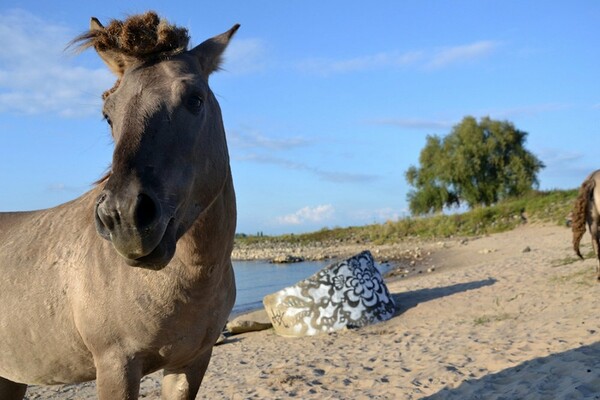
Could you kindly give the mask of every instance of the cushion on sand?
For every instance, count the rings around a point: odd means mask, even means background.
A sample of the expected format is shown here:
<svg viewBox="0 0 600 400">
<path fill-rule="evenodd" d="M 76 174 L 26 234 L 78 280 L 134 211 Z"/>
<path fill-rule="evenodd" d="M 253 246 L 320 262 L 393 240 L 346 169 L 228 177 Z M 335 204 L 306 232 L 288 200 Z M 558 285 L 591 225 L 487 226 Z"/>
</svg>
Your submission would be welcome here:
<svg viewBox="0 0 600 400">
<path fill-rule="evenodd" d="M 395 306 L 387 288 L 370 252 L 366 251 L 346 260 L 328 266 L 310 277 L 282 290 L 264 297 L 263 303 L 275 330 L 279 335 L 292 337 L 299 336 L 314 335 L 319 333 L 330 332 L 345 328 L 355 328 L 390 319 L 394 315 Z"/>
</svg>

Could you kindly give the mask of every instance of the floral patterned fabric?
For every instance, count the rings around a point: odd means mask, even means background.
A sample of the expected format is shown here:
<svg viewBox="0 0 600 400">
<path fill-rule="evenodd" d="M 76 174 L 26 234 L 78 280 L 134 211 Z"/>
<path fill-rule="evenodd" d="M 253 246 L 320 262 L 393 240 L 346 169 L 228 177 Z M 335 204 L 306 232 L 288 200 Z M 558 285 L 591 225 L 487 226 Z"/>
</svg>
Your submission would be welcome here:
<svg viewBox="0 0 600 400">
<path fill-rule="evenodd" d="M 312 276 L 280 291 L 264 297 L 263 302 L 276 332 L 283 336 L 302 336 L 335 331 L 346 327 L 355 328 L 390 319 L 395 314 L 395 305 L 379 271 L 375 266 L 371 252 L 366 251 L 344 261 L 328 266 Z"/>
</svg>

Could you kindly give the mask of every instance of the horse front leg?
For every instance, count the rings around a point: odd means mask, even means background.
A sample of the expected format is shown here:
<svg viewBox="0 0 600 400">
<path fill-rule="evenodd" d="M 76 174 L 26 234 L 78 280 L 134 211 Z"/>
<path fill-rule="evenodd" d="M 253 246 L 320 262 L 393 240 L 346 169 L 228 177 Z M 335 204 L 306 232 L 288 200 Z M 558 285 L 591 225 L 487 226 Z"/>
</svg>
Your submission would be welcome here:
<svg viewBox="0 0 600 400">
<path fill-rule="evenodd" d="M 96 379 L 98 398 L 100 400 L 137 400 L 139 395 L 139 390 L 141 375 L 141 368 L 135 360 L 129 359 L 123 356 L 106 356 L 101 359 L 96 361 Z"/>
<path fill-rule="evenodd" d="M 204 375 L 208 367 L 212 352 L 212 348 L 203 354 L 192 364 L 181 369 L 165 369 L 162 384 L 162 389 L 161 400 L 194 400 L 198 392 Z"/>
<path fill-rule="evenodd" d="M 24 398 L 27 388 L 26 384 L 17 383 L 4 378 L 0 377 L 0 399 L 7 400 L 21 400 Z"/>
</svg>

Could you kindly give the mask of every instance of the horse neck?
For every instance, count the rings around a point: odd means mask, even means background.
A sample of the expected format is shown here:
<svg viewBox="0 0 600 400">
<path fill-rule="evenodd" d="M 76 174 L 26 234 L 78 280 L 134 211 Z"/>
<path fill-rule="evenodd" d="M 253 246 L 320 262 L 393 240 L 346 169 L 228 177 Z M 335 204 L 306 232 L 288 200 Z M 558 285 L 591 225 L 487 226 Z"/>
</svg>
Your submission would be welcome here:
<svg viewBox="0 0 600 400">
<path fill-rule="evenodd" d="M 230 258 L 236 226 L 236 212 L 235 195 L 231 175 L 228 175 L 227 180 L 220 194 L 212 204 L 208 210 L 200 215 L 189 229 L 178 242 L 176 256 L 186 265 L 194 271 L 203 276 L 210 275 L 216 267 L 230 263 Z"/>
</svg>

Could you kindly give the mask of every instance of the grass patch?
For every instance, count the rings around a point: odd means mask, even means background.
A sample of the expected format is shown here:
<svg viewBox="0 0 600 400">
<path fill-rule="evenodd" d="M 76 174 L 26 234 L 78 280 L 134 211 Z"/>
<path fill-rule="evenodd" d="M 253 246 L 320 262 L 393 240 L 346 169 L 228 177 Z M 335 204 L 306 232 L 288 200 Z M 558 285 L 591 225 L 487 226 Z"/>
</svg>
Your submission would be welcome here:
<svg viewBox="0 0 600 400">
<path fill-rule="evenodd" d="M 474 320 L 474 325 L 478 326 L 479 325 L 483 325 L 488 323 L 491 322 L 491 317 L 489 316 L 481 316 L 483 317 L 479 317 Z"/>
<path fill-rule="evenodd" d="M 558 267 L 571 264 L 576 262 L 578 261 L 582 261 L 579 257 L 572 255 L 574 256 L 567 256 L 561 259 L 559 259 L 552 261 L 551 266 L 554 267 Z M 596 255 L 593 250 L 589 250 L 587 253 L 583 254 L 584 260 L 587 259 L 596 259 Z"/>
<path fill-rule="evenodd" d="M 573 256 L 566 256 L 565 258 L 553 260 L 551 264 L 552 267 L 558 267 L 568 265 L 574 263 L 578 261 L 581 261 L 579 257 Z"/>
<path fill-rule="evenodd" d="M 594 251 L 593 250 L 589 250 L 585 255 L 584 253 L 584 259 L 596 259 L 596 255 Z"/>
<path fill-rule="evenodd" d="M 597 277 L 596 273 L 595 268 L 589 268 L 585 268 L 571 273 L 566 275 L 555 276 L 550 279 L 551 282 L 557 284 L 574 283 L 578 285 L 589 286 L 593 286 L 597 285 Z"/>
<path fill-rule="evenodd" d="M 490 323 L 495 322 L 503 321 L 517 318 L 513 315 L 508 313 L 499 313 L 501 314 L 491 315 L 486 315 L 476 318 L 475 318 L 473 322 L 475 326 L 486 325 Z"/>
</svg>

